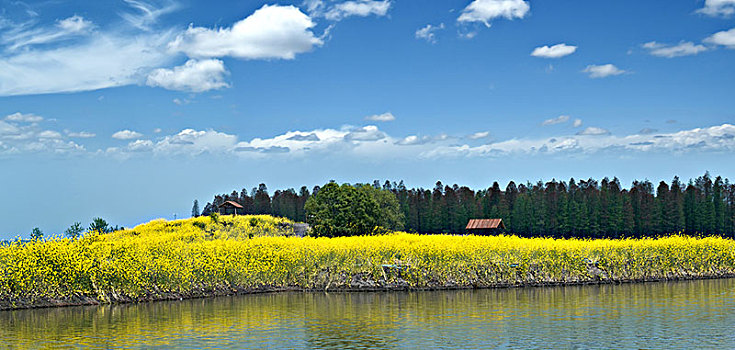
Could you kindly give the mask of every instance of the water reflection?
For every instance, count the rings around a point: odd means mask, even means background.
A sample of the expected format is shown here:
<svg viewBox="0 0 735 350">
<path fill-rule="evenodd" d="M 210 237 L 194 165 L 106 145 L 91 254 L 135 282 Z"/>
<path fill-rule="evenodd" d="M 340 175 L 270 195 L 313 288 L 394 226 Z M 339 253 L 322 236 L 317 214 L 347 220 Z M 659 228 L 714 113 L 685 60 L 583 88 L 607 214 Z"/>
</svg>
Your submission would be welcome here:
<svg viewBox="0 0 735 350">
<path fill-rule="evenodd" d="M 26 310 L 0 312 L 0 343 L 9 349 L 82 347 L 99 348 L 206 348 L 229 349 L 254 348 L 323 348 L 327 349 L 362 348 L 545 348 L 596 347 L 639 348 L 704 347 L 735 348 L 735 279 L 684 282 L 542 288 L 384 293 L 281 293 L 127 305 Z"/>
</svg>

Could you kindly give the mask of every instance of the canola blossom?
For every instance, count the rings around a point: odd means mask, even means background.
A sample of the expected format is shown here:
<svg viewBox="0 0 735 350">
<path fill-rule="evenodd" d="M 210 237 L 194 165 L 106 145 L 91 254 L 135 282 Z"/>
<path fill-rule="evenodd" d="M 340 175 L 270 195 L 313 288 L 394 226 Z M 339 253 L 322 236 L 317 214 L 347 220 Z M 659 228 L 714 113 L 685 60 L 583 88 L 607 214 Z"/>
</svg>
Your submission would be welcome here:
<svg viewBox="0 0 735 350">
<path fill-rule="evenodd" d="M 294 236 L 290 220 L 267 216 L 224 216 L 217 218 L 203 217 L 173 221 L 157 220 L 129 229 L 107 234 L 88 233 L 84 238 L 76 240 L 56 238 L 0 246 L 0 301 L 6 301 L 0 306 L 13 307 L 13 300 L 63 299 L 84 296 L 102 302 L 150 300 L 172 292 L 185 296 L 198 296 L 219 291 L 236 292 L 281 289 L 318 289 L 322 290 L 359 289 L 479 287 L 714 277 L 735 275 L 735 241 L 718 237 L 697 238 L 679 235 L 657 238 L 611 240 L 607 239 L 586 240 L 541 238 L 521 238 L 516 236 L 424 235 L 397 233 L 375 236 L 320 238 Z"/>
</svg>

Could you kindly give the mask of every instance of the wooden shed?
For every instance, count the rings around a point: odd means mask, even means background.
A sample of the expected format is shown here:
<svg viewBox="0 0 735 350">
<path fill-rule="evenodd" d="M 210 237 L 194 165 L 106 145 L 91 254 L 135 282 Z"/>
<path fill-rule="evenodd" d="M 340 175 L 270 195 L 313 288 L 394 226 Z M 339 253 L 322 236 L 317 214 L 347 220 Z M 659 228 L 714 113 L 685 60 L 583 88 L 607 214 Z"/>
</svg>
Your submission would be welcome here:
<svg viewBox="0 0 735 350">
<path fill-rule="evenodd" d="M 497 219 L 470 219 L 466 227 L 466 232 L 473 234 L 481 235 L 496 234 L 501 232 L 506 229 L 502 219 Z"/>
<path fill-rule="evenodd" d="M 225 202 L 219 205 L 218 206 L 218 211 L 220 215 L 238 215 L 238 209 L 240 212 L 240 214 L 244 214 L 244 207 L 238 203 L 233 201 L 225 201 Z"/>
</svg>

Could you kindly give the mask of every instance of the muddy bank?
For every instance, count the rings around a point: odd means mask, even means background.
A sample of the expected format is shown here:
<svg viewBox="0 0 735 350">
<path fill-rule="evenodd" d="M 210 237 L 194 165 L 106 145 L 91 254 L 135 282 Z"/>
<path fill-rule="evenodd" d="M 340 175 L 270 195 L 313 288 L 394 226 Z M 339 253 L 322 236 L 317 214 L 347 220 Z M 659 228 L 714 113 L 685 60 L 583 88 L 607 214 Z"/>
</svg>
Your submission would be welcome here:
<svg viewBox="0 0 735 350">
<path fill-rule="evenodd" d="M 32 297 L 0 297 L 0 311 L 19 309 L 58 307 L 109 304 L 137 303 L 159 301 L 171 301 L 189 299 L 250 294 L 292 291 L 303 292 L 377 292 L 445 290 L 535 287 L 586 285 L 655 282 L 704 279 L 735 278 L 735 273 L 714 273 L 712 274 L 670 274 L 666 276 L 653 276 L 636 279 L 624 279 L 602 278 L 599 274 L 577 279 L 572 279 L 564 281 L 544 280 L 521 280 L 514 282 L 483 283 L 479 281 L 464 284 L 450 281 L 442 283 L 429 283 L 419 286 L 413 286 L 408 282 L 399 277 L 393 278 L 389 281 L 371 279 L 359 274 L 348 278 L 338 278 L 334 281 L 321 286 L 310 287 L 292 286 L 258 286 L 254 287 L 226 286 L 207 287 L 188 291 L 155 291 L 136 296 L 130 296 L 113 292 L 109 292 L 99 295 L 85 295 L 81 294 L 64 297 L 52 297 L 48 296 Z"/>
</svg>

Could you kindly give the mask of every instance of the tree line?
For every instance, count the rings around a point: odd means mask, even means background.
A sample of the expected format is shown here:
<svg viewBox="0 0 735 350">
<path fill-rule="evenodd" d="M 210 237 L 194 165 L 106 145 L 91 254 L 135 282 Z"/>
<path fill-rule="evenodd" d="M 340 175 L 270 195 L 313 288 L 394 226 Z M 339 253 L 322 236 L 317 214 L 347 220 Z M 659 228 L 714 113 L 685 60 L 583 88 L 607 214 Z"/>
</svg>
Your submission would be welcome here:
<svg viewBox="0 0 735 350">
<path fill-rule="evenodd" d="M 617 178 L 559 181 L 515 184 L 512 180 L 503 189 L 496 181 L 488 189 L 474 190 L 466 186 L 448 185 L 437 182 L 433 189 L 407 188 L 403 182 L 373 181 L 371 187 L 394 194 L 400 206 L 402 225 L 406 231 L 421 233 L 463 233 L 470 218 L 503 218 L 508 232 L 524 236 L 535 236 L 597 238 L 607 237 L 611 238 L 655 236 L 681 232 L 690 235 L 720 235 L 735 238 L 735 185 L 720 176 L 713 178 L 709 172 L 684 184 L 677 176 L 669 183 L 662 181 L 655 185 L 649 181 L 634 181 L 629 188 L 624 188 Z M 298 192 L 293 189 L 279 190 L 270 195 L 264 183 L 257 187 L 215 196 L 212 202 L 207 203 L 202 211 L 204 215 L 217 211 L 217 206 L 226 201 L 234 201 L 243 206 L 245 214 L 267 214 L 289 218 L 296 221 L 307 221 L 305 206 L 308 199 L 321 189 L 316 185 L 310 192 L 305 185 Z M 355 187 L 365 186 L 356 183 Z"/>
</svg>

